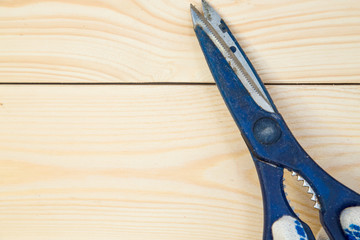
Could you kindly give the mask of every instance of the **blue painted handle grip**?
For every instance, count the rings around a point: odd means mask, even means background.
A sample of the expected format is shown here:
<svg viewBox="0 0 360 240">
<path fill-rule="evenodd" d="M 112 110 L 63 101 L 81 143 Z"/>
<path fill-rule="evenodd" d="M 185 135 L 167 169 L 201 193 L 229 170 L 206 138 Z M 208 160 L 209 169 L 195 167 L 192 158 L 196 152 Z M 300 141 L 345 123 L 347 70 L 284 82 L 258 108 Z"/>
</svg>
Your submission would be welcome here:
<svg viewBox="0 0 360 240">
<path fill-rule="evenodd" d="M 293 239 L 301 239 L 316 240 L 308 225 L 301 220 L 294 212 L 288 202 L 286 198 L 283 186 L 283 173 L 284 169 L 264 163 L 253 157 L 254 161 L 258 174 L 259 179 L 261 184 L 263 200 L 264 216 L 264 221 L 263 240 L 273 240 L 273 236 L 272 227 L 276 221 L 280 219 L 285 216 L 290 216 L 298 221 L 300 226 L 297 232 L 298 236 L 293 236 Z"/>
</svg>

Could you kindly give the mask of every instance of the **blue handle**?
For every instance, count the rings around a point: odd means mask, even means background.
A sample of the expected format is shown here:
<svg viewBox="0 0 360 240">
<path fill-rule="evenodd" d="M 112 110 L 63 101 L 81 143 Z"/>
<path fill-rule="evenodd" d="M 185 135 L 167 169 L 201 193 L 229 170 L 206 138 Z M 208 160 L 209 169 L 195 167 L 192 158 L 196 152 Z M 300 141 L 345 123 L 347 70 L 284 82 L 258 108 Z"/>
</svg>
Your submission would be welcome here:
<svg viewBox="0 0 360 240">
<path fill-rule="evenodd" d="M 272 227 L 276 221 L 280 219 L 285 216 L 289 216 L 296 220 L 298 224 L 296 230 L 297 236 L 293 236 L 293 240 L 301 240 L 305 239 L 312 240 L 316 240 L 311 230 L 307 224 L 301 221 L 301 219 L 296 215 L 287 201 L 283 186 L 283 173 L 284 169 L 264 163 L 253 157 L 254 161 L 258 174 L 259 180 L 260 180 L 263 198 L 264 216 L 264 223 L 263 240 L 273 240 L 273 236 Z"/>
</svg>

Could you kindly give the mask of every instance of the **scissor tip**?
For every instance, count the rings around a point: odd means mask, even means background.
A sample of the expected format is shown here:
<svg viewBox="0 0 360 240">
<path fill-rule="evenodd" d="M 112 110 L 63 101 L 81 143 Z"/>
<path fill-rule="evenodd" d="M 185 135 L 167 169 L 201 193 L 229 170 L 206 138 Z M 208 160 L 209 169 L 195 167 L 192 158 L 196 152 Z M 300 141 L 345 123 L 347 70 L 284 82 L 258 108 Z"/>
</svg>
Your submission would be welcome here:
<svg viewBox="0 0 360 240">
<path fill-rule="evenodd" d="M 197 8 L 191 3 L 190 3 L 190 7 L 191 11 L 193 11 Z"/>
<path fill-rule="evenodd" d="M 195 26 L 197 26 L 199 21 L 200 21 L 200 19 L 199 15 L 201 15 L 201 14 L 196 7 L 192 4 L 190 4 L 190 8 L 193 24 L 195 29 Z"/>
<path fill-rule="evenodd" d="M 206 0 L 202 0 L 202 4 L 205 5 L 209 5 L 207 1 Z"/>
<path fill-rule="evenodd" d="M 210 5 L 206 2 L 208 1 L 202 0 L 202 8 L 205 13 L 208 9 Z"/>
</svg>

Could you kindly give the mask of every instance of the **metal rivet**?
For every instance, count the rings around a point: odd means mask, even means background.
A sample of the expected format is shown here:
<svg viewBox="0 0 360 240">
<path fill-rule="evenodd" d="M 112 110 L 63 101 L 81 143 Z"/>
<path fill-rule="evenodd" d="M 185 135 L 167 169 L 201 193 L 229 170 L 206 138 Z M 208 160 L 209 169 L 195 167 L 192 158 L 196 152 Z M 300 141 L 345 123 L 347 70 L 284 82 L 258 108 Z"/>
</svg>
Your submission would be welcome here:
<svg viewBox="0 0 360 240">
<path fill-rule="evenodd" d="M 253 129 L 254 135 L 257 141 L 265 145 L 270 145 L 275 143 L 280 139 L 282 132 L 279 125 L 278 124 L 274 119 L 270 118 L 260 118 L 254 125 Z"/>
</svg>

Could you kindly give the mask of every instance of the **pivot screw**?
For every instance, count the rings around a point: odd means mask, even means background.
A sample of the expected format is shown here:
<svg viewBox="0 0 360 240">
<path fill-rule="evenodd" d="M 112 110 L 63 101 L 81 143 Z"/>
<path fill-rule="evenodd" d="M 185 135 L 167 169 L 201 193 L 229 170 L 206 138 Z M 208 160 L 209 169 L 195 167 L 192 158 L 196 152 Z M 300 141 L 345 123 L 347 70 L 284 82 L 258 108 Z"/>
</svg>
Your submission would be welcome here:
<svg viewBox="0 0 360 240">
<path fill-rule="evenodd" d="M 275 143 L 280 139 L 282 132 L 280 127 L 276 121 L 274 119 L 270 118 L 261 118 L 254 124 L 253 131 L 255 137 L 257 141 L 265 145 L 270 145 Z"/>
</svg>

